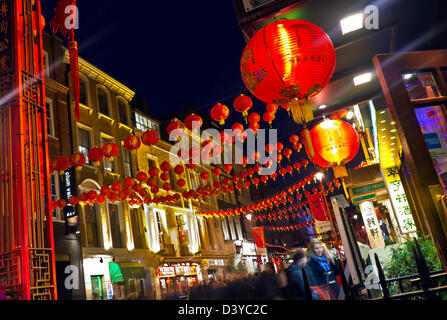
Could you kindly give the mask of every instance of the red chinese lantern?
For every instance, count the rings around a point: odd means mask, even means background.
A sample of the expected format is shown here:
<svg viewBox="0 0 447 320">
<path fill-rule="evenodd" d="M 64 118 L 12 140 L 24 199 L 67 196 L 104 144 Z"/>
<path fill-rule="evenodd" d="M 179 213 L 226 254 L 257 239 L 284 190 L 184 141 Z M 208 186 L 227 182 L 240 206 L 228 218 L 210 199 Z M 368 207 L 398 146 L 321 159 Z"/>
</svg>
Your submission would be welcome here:
<svg viewBox="0 0 447 320">
<path fill-rule="evenodd" d="M 169 162 L 165 161 L 160 165 L 160 169 L 165 172 L 169 171 L 171 168 L 171 166 Z"/>
<path fill-rule="evenodd" d="M 313 120 L 312 107 L 307 100 L 321 91 L 328 83 L 334 73 L 336 57 L 334 46 L 325 32 L 311 22 L 290 19 L 277 21 L 265 26 L 252 37 L 244 50 L 241 61 L 241 75 L 246 86 L 260 101 L 282 105 L 289 105 L 295 122 L 299 124 Z"/>
<path fill-rule="evenodd" d="M 177 185 L 181 188 L 182 188 L 186 185 L 186 181 L 184 179 L 181 179 L 177 180 Z"/>
<path fill-rule="evenodd" d="M 270 113 L 275 114 L 277 112 L 278 106 L 278 105 L 270 103 L 269 102 L 266 106 L 266 111 Z"/>
<path fill-rule="evenodd" d="M 153 167 L 149 169 L 149 175 L 152 177 L 158 177 L 159 173 L 159 169 L 155 167 Z"/>
<path fill-rule="evenodd" d="M 191 197 L 191 196 L 190 192 L 186 191 L 185 190 L 182 194 L 183 198 L 188 199 L 192 198 Z"/>
<path fill-rule="evenodd" d="M 228 173 L 230 173 L 232 170 L 232 165 L 230 164 L 224 164 L 223 166 L 223 170 Z"/>
<path fill-rule="evenodd" d="M 201 179 L 206 180 L 210 179 L 209 178 L 209 173 L 205 171 L 202 171 L 200 174 Z"/>
<path fill-rule="evenodd" d="M 228 133 L 224 131 L 223 131 L 221 132 L 220 133 L 221 141 L 222 145 L 227 144 L 229 145 L 233 143 L 235 138 L 233 135 Z"/>
<path fill-rule="evenodd" d="M 159 187 L 157 186 L 155 186 L 151 188 L 151 193 L 155 195 L 156 194 L 159 192 Z"/>
<path fill-rule="evenodd" d="M 220 168 L 216 167 L 212 170 L 213 175 L 217 177 L 218 177 L 220 176 L 222 172 Z"/>
<path fill-rule="evenodd" d="M 283 151 L 283 155 L 289 159 L 289 161 L 292 154 L 292 150 L 288 148 L 285 148 Z"/>
<path fill-rule="evenodd" d="M 317 165 L 323 167 L 339 167 L 349 162 L 357 155 L 360 146 L 359 137 L 355 129 L 347 122 L 340 120 L 331 120 L 327 119 L 317 123 L 309 133 L 310 140 L 306 139 L 305 148 L 310 160 Z"/>
<path fill-rule="evenodd" d="M 88 155 L 89 160 L 93 162 L 95 165 L 99 165 L 100 163 L 103 159 L 104 158 L 103 149 L 98 147 L 94 147 L 89 150 Z"/>
<path fill-rule="evenodd" d="M 79 198 L 75 196 L 71 196 L 68 200 L 68 203 L 73 206 L 77 205 L 79 202 Z"/>
<path fill-rule="evenodd" d="M 105 196 L 108 196 L 111 192 L 110 188 L 107 186 L 105 186 L 101 188 L 100 193 Z"/>
<path fill-rule="evenodd" d="M 143 182 L 147 180 L 148 178 L 147 174 L 144 172 L 139 172 L 136 177 L 139 182 Z"/>
<path fill-rule="evenodd" d="M 261 118 L 259 114 L 257 113 L 251 113 L 248 117 L 248 122 L 251 124 L 255 123 L 259 123 Z"/>
<path fill-rule="evenodd" d="M 285 168 L 280 168 L 279 171 L 280 174 L 284 177 L 287 172 Z"/>
<path fill-rule="evenodd" d="M 260 182 L 260 179 L 256 177 L 253 179 L 253 184 L 255 184 L 256 188 L 257 188 Z"/>
<path fill-rule="evenodd" d="M 260 128 L 260 127 L 259 123 L 250 123 L 248 127 L 254 132 L 255 135 L 257 132 Z"/>
<path fill-rule="evenodd" d="M 141 140 L 144 145 L 151 146 L 157 144 L 159 141 L 159 137 L 158 133 L 152 130 L 148 130 L 142 134 L 141 139 Z"/>
<path fill-rule="evenodd" d="M 268 176 L 264 175 L 262 176 L 261 177 L 261 181 L 265 184 L 267 184 L 268 180 Z"/>
<path fill-rule="evenodd" d="M 62 208 L 61 209 L 65 207 L 67 204 L 66 200 L 62 199 L 59 199 L 56 203 L 58 208 Z"/>
<path fill-rule="evenodd" d="M 182 165 L 178 165 L 174 168 L 174 172 L 178 175 L 180 175 L 184 173 L 184 167 Z"/>
<path fill-rule="evenodd" d="M 200 129 L 203 123 L 203 121 L 201 117 L 197 115 L 193 114 L 192 114 L 188 116 L 187 116 L 184 122 L 186 127 L 190 130 L 193 130 L 193 122 L 195 126 L 194 130 L 195 129 Z"/>
<path fill-rule="evenodd" d="M 292 135 L 289 139 L 290 142 L 294 145 L 298 143 L 299 141 L 299 136 L 297 135 Z"/>
<path fill-rule="evenodd" d="M 255 161 L 256 162 L 260 159 L 261 155 L 259 152 L 253 152 L 251 155 L 251 159 Z"/>
<path fill-rule="evenodd" d="M 162 174 L 161 172 L 160 179 L 163 181 L 168 181 L 170 180 L 170 176 L 168 172 L 163 172 Z"/>
<path fill-rule="evenodd" d="M 242 163 L 241 164 L 245 167 L 248 163 L 248 159 L 244 156 L 242 158 Z"/>
<path fill-rule="evenodd" d="M 119 152 L 119 148 L 118 147 L 115 143 L 111 142 L 105 144 L 102 149 L 103 149 L 103 153 L 105 157 L 109 159 L 111 161 L 113 161 L 116 156 L 118 156 Z"/>
<path fill-rule="evenodd" d="M 301 165 L 306 169 L 309 163 L 308 160 L 305 159 L 301 161 Z"/>
<path fill-rule="evenodd" d="M 135 183 L 133 179 L 134 178 L 128 177 L 124 179 L 124 185 L 128 187 L 132 187 Z"/>
<path fill-rule="evenodd" d="M 248 114 L 248 111 L 252 108 L 253 104 L 253 102 L 251 98 L 245 95 L 242 94 L 236 98 L 233 103 L 234 108 L 237 112 L 241 112 L 243 116 L 245 119 L 245 121 Z"/>
<path fill-rule="evenodd" d="M 286 170 L 288 170 L 286 171 L 292 175 L 294 169 L 293 168 L 290 164 L 289 166 L 287 166 Z"/>
<path fill-rule="evenodd" d="M 272 181 L 276 181 L 277 175 L 277 173 L 275 172 L 271 175 L 269 176 L 274 180 Z"/>
<path fill-rule="evenodd" d="M 70 162 L 67 158 L 63 157 L 60 157 L 56 158 L 54 165 L 56 169 L 59 173 L 61 175 L 63 175 L 66 170 L 70 167 Z"/>
<path fill-rule="evenodd" d="M 167 131 L 168 135 L 172 135 L 170 134 L 175 130 L 179 129 L 183 129 L 182 123 L 180 121 L 176 120 L 172 120 L 170 124 L 167 127 Z"/>
<path fill-rule="evenodd" d="M 283 150 L 284 146 L 281 142 L 278 142 L 276 145 L 276 149 L 279 153 L 280 152 Z"/>
<path fill-rule="evenodd" d="M 220 125 L 224 125 L 225 124 L 225 120 L 228 118 L 229 114 L 229 108 L 226 106 L 220 103 L 219 103 L 212 108 L 210 113 L 213 120 L 218 121 Z"/>
<path fill-rule="evenodd" d="M 76 168 L 76 170 L 79 170 L 85 165 L 86 161 L 86 157 L 81 153 L 77 152 L 73 154 L 72 154 L 69 159 L 69 162 L 72 167 Z"/>
<path fill-rule="evenodd" d="M 268 123 L 269 123 L 270 127 L 271 127 L 272 122 L 275 120 L 275 114 L 269 112 L 265 112 L 263 115 L 263 120 Z"/>
<path fill-rule="evenodd" d="M 104 196 L 100 194 L 99 194 L 96 199 L 96 201 L 100 204 L 106 203 L 105 202 L 106 200 Z"/>
<path fill-rule="evenodd" d="M 298 172 L 300 171 L 301 167 L 302 166 L 300 162 L 295 162 L 294 165 L 295 170 Z"/>
<path fill-rule="evenodd" d="M 132 151 L 134 151 L 140 148 L 141 144 L 141 141 L 139 137 L 135 135 L 129 135 L 124 141 L 124 146 L 127 150 Z"/>
<path fill-rule="evenodd" d="M 121 191 L 122 187 L 120 183 L 118 182 L 116 182 L 111 185 L 111 189 L 115 192 L 117 192 Z"/>
<path fill-rule="evenodd" d="M 97 197 L 98 195 L 96 191 L 92 190 L 88 192 L 88 194 L 89 200 L 90 200 L 94 201 Z"/>
</svg>

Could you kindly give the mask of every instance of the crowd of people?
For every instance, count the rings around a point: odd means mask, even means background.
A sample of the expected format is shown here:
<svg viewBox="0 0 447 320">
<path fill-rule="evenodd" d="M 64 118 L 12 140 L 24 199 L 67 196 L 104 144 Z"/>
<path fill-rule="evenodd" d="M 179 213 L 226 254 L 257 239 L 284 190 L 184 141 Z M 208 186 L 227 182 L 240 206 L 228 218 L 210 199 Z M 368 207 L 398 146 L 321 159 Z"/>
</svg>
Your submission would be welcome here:
<svg viewBox="0 0 447 320">
<path fill-rule="evenodd" d="M 238 273 L 232 274 L 231 280 L 219 281 L 208 279 L 190 289 L 187 296 L 187 300 L 335 300 L 339 299 L 340 288 L 336 278 L 338 271 L 334 259 L 329 251 L 319 239 L 312 239 L 309 243 L 307 250 L 297 249 L 293 255 L 293 262 L 287 268 L 276 271 L 274 264 L 270 262 L 264 264 L 262 272 L 248 276 L 244 273 Z M 179 299 L 174 294 L 166 299 Z"/>
</svg>

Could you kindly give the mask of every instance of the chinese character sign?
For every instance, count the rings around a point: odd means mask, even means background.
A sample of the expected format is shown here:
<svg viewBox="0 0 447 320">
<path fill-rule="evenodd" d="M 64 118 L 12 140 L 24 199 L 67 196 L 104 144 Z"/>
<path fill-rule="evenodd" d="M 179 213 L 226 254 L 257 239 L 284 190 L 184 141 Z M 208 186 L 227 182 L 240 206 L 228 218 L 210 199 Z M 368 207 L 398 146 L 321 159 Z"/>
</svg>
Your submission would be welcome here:
<svg viewBox="0 0 447 320">
<path fill-rule="evenodd" d="M 12 67 L 13 63 L 12 58 L 12 27 L 10 1 L 0 0 L 0 74 L 5 73 L 12 71 Z"/>
<path fill-rule="evenodd" d="M 389 192 L 396 214 L 401 233 L 404 234 L 416 232 L 416 229 L 414 221 L 405 192 L 396 167 L 392 168 L 387 168 L 385 174 Z"/>
<path fill-rule="evenodd" d="M 370 244 L 371 248 L 381 248 L 385 246 L 385 244 L 379 222 L 376 215 L 374 206 L 371 201 L 365 201 L 360 204 L 360 207 L 367 234 Z"/>
<path fill-rule="evenodd" d="M 253 232 L 253 235 L 255 244 L 257 249 L 257 253 L 263 255 L 261 254 L 266 254 L 266 245 L 265 241 L 264 228 L 262 227 L 252 228 Z"/>
</svg>

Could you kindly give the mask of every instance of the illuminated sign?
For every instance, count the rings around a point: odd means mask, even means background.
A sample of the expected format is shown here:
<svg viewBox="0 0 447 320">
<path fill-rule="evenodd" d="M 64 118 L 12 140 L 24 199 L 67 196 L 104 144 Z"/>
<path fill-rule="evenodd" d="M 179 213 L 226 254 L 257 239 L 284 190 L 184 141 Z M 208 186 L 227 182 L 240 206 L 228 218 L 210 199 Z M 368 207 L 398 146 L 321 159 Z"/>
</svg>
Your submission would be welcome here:
<svg viewBox="0 0 447 320">
<path fill-rule="evenodd" d="M 158 270 L 159 277 L 174 277 L 176 275 L 175 272 L 175 268 L 171 266 L 161 266 L 163 267 L 159 267 Z"/>
<path fill-rule="evenodd" d="M 209 262 L 210 262 L 210 266 L 224 266 L 224 260 L 220 259 L 210 259 Z"/>
<path fill-rule="evenodd" d="M 379 222 L 376 215 L 374 206 L 371 201 L 366 201 L 361 203 L 360 204 L 360 208 L 371 248 L 381 248 L 385 247 L 385 244 Z"/>
<path fill-rule="evenodd" d="M 163 266 L 158 268 L 158 271 L 159 277 L 166 277 L 185 276 L 196 276 L 197 274 L 197 266 L 196 264 L 192 265 L 184 265 L 176 264 L 178 265 L 168 266 Z"/>
<path fill-rule="evenodd" d="M 64 172 L 62 183 L 60 187 L 61 191 L 61 198 L 66 200 L 67 201 L 67 205 L 64 209 L 64 213 L 66 218 L 71 218 L 77 216 L 77 213 L 75 209 L 72 205 L 68 203 L 69 198 L 72 196 L 76 196 L 76 179 L 75 168 L 70 168 Z"/>
</svg>

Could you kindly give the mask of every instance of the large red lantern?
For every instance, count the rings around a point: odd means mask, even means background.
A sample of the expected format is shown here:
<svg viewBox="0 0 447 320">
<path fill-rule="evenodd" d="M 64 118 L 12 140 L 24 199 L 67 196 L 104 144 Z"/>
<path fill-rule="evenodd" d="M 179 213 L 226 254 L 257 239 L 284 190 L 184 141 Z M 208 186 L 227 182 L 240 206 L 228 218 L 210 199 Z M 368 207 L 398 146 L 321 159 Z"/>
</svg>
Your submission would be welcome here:
<svg viewBox="0 0 447 320">
<path fill-rule="evenodd" d="M 139 137 L 135 135 L 129 135 L 124 141 L 124 146 L 127 150 L 132 151 L 139 149 L 141 145 L 141 141 Z"/>
<path fill-rule="evenodd" d="M 161 170 L 165 172 L 169 171 L 171 167 L 170 163 L 166 161 L 164 161 L 160 166 Z"/>
<path fill-rule="evenodd" d="M 69 159 L 69 162 L 72 167 L 76 168 L 76 170 L 79 170 L 85 165 L 86 161 L 86 157 L 81 153 L 77 152 L 73 154 L 72 154 Z"/>
<path fill-rule="evenodd" d="M 190 115 L 186 117 L 184 122 L 186 127 L 190 130 L 194 129 L 193 128 L 193 123 L 197 126 L 198 124 L 198 128 L 196 129 L 200 129 L 203 123 L 203 121 L 201 117 L 197 115 L 193 114 Z"/>
<path fill-rule="evenodd" d="M 321 167 L 339 167 L 349 162 L 357 155 L 360 146 L 359 137 L 355 129 L 348 123 L 342 120 L 332 120 L 326 119 L 315 125 L 309 133 L 310 141 L 306 141 L 305 146 L 306 152 L 312 162 Z"/>
<path fill-rule="evenodd" d="M 234 108 L 237 112 L 241 112 L 244 118 L 246 119 L 248 112 L 252 107 L 253 106 L 253 102 L 251 98 L 245 95 L 242 94 L 235 99 L 233 104 Z"/>
<path fill-rule="evenodd" d="M 225 120 L 228 118 L 229 114 L 229 109 L 227 106 L 220 103 L 219 103 L 212 108 L 210 113 L 213 120 L 218 121 L 220 125 L 224 125 L 225 124 Z"/>
<path fill-rule="evenodd" d="M 144 172 L 139 172 L 136 177 L 139 182 L 143 182 L 147 180 L 148 178 L 147 174 Z"/>
<path fill-rule="evenodd" d="M 119 152 L 119 148 L 115 143 L 111 142 L 106 144 L 105 144 L 102 149 L 103 149 L 103 153 L 105 157 L 109 159 L 111 161 L 113 161 L 116 156 L 118 156 Z"/>
<path fill-rule="evenodd" d="M 178 175 L 180 175 L 184 173 L 184 167 L 182 165 L 178 165 L 174 168 L 174 172 Z"/>
<path fill-rule="evenodd" d="M 151 146 L 157 144 L 159 141 L 159 137 L 158 133 L 152 130 L 147 130 L 149 131 L 144 132 L 141 137 L 141 140 L 144 145 Z"/>
<path fill-rule="evenodd" d="M 244 83 L 251 93 L 264 102 L 290 106 L 294 120 L 298 123 L 308 122 L 313 119 L 312 108 L 308 101 L 310 97 L 314 96 L 324 88 L 332 77 L 335 67 L 336 56 L 334 47 L 330 39 L 324 31 L 310 22 L 290 19 L 291 20 L 280 20 L 272 23 L 259 30 L 251 39 L 244 50 L 241 61 L 241 72 Z"/>
</svg>

